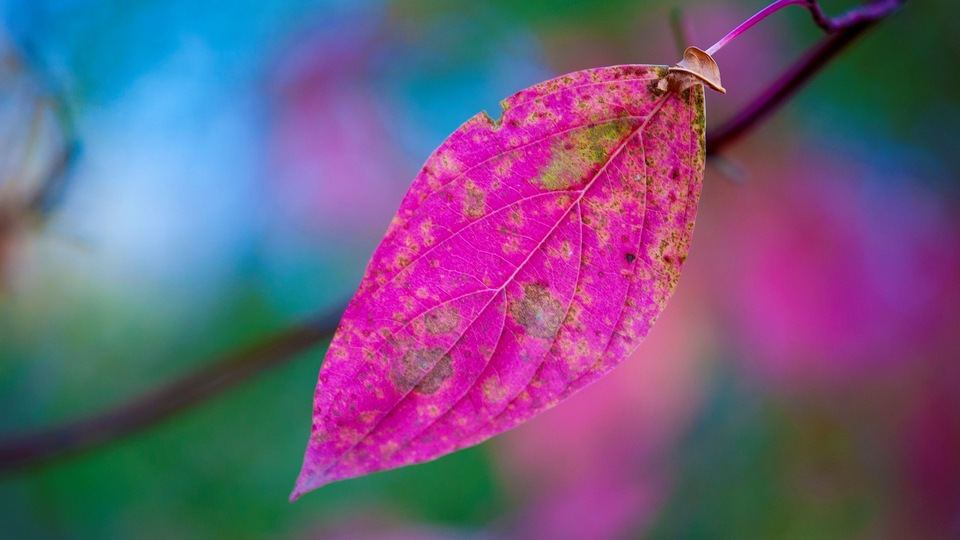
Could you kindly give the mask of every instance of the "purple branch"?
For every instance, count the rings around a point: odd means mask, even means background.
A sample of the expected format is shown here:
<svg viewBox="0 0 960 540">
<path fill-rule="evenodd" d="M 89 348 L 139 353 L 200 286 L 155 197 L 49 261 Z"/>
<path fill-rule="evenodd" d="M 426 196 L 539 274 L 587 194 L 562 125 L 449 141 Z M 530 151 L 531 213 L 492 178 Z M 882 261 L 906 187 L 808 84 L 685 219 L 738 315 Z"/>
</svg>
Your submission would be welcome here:
<svg viewBox="0 0 960 540">
<path fill-rule="evenodd" d="M 815 23 L 829 33 L 823 39 L 742 110 L 717 128 L 710 131 L 707 136 L 707 155 L 714 155 L 752 129 L 782 105 L 816 75 L 827 64 L 866 30 L 898 9 L 907 0 L 876 0 L 836 17 L 831 18 L 824 15 L 818 3 L 814 0 L 809 4 Z"/>
<path fill-rule="evenodd" d="M 342 309 L 334 309 L 307 323 L 286 330 L 250 348 L 225 356 L 194 372 L 100 413 L 67 422 L 62 425 L 0 440 L 0 471 L 10 471 L 40 464 L 107 444 L 152 426 L 187 408 L 201 403 L 261 373 L 294 357 L 331 337 L 336 329 Z M 740 113 L 708 135 L 707 154 L 715 153 L 755 126 L 807 82 L 840 51 L 865 30 L 900 7 L 907 0 L 875 0 L 835 18 L 826 17 L 815 0 L 809 0 L 809 7 L 818 25 L 830 34 Z M 782 7 L 795 2 L 774 2 Z M 740 32 L 750 26 L 741 25 Z"/>
<path fill-rule="evenodd" d="M 824 14 L 817 0 L 810 0 L 809 8 L 816 24 L 828 33 L 835 33 L 844 31 L 862 24 L 868 24 L 876 22 L 888 16 L 901 7 L 907 0 L 870 0 L 860 7 L 851 9 L 845 13 L 835 17 L 829 17 Z"/>
</svg>

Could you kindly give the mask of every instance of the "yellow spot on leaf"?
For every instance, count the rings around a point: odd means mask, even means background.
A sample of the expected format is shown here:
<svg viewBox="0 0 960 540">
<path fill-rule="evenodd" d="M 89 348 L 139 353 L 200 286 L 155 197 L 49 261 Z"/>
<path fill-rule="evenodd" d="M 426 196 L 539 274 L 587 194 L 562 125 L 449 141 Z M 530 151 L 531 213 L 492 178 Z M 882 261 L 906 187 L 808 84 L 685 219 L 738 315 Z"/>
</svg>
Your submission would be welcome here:
<svg viewBox="0 0 960 540">
<path fill-rule="evenodd" d="M 607 161 L 614 150 L 633 129 L 633 124 L 627 119 L 617 119 L 586 128 L 572 133 L 571 136 L 556 142 L 551 149 L 551 158 L 544 170 L 538 178 L 533 179 L 534 183 L 550 191 L 570 189 L 580 184 L 586 175 L 602 166 Z"/>
</svg>

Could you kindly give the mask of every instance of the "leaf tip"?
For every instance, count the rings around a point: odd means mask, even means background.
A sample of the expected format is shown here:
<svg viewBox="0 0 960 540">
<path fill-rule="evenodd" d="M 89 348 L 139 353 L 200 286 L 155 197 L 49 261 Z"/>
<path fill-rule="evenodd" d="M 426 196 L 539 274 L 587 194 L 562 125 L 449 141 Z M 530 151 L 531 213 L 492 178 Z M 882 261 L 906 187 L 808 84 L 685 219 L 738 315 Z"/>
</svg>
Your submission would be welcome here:
<svg viewBox="0 0 960 540">
<path fill-rule="evenodd" d="M 326 480 L 328 479 L 306 477 L 301 475 L 289 497 L 289 502 L 292 503 L 299 499 L 303 495 L 327 484 L 333 480 Z"/>
<path fill-rule="evenodd" d="M 311 488 L 306 485 L 306 479 L 302 473 L 297 480 L 294 488 L 289 497 L 289 502 L 292 503 L 299 499 L 302 495 L 309 491 Z"/>
<path fill-rule="evenodd" d="M 305 461 L 302 469 L 295 483 L 294 488 L 289 497 L 289 501 L 293 503 L 303 495 L 311 491 L 336 480 L 336 478 L 330 478 L 322 471 L 318 472 L 315 468 L 310 466 L 310 457 L 308 456 Z"/>
</svg>

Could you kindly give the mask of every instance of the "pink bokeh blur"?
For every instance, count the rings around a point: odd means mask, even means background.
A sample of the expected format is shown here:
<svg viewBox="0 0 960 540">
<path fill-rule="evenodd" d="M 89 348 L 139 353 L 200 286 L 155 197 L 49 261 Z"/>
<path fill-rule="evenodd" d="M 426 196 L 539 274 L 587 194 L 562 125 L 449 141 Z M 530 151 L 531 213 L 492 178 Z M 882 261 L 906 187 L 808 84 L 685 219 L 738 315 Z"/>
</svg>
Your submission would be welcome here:
<svg viewBox="0 0 960 540">
<path fill-rule="evenodd" d="M 636 354 L 610 375 L 549 412 L 497 439 L 493 446 L 501 483 L 518 504 L 507 530 L 521 538 L 619 538 L 648 530 L 673 494 L 681 469 L 674 456 L 711 391 L 709 377 L 719 359 L 774 400 L 878 399 L 889 404 L 874 411 L 891 417 L 878 433 L 902 466 L 894 474 L 909 502 L 893 521 L 906 531 L 928 522 L 927 537 L 946 530 L 960 492 L 960 472 L 950 458 L 958 448 L 956 413 L 960 400 L 945 392 L 927 394 L 928 379 L 939 373 L 957 374 L 950 361 L 960 356 L 960 212 L 960 200 L 900 166 L 884 167 L 869 163 L 855 152 L 792 133 L 775 140 L 754 136 L 708 168 L 697 233 L 679 289 L 660 322 Z M 343 55 L 323 54 L 343 44 L 343 36 L 311 36 L 280 68 L 274 90 L 277 107 L 270 146 L 272 169 L 281 204 L 297 220 L 324 236 L 344 231 L 376 236 L 393 210 L 403 190 L 396 178 L 411 168 L 398 143 L 371 103 L 378 98 L 370 70 L 371 53 L 384 42 L 373 28 L 352 38 Z M 773 24 L 752 31 L 725 53 L 724 72 L 740 97 L 732 101 L 710 96 L 708 109 L 723 118 L 785 60 Z M 729 7 L 688 13 L 689 27 L 699 40 L 714 38 L 746 15 Z M 556 69 L 594 63 L 611 52 L 600 45 L 577 55 L 546 59 Z M 668 54 L 669 34 L 663 25 L 652 23 L 643 43 L 660 43 L 657 54 Z M 728 178 L 729 160 L 735 162 L 745 178 Z M 881 384 L 900 377 L 916 382 L 905 386 Z M 313 61 L 333 57 L 337 62 Z"/>
<path fill-rule="evenodd" d="M 502 480 L 524 508 L 517 527 L 521 538 L 622 538 L 647 527 L 668 498 L 674 474 L 671 456 L 686 428 L 695 416 L 706 392 L 706 353 L 715 344 L 699 301 L 701 281 L 697 278 L 698 269 L 689 269 L 668 309 L 638 351 L 608 375 L 560 405 L 503 436 L 495 444 L 497 458 L 502 468 Z"/>
</svg>

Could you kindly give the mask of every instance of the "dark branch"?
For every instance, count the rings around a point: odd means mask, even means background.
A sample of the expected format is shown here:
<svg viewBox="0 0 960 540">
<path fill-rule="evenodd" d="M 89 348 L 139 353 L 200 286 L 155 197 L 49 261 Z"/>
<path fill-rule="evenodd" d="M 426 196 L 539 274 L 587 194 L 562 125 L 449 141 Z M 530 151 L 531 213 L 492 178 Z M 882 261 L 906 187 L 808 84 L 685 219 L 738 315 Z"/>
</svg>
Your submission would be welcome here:
<svg viewBox="0 0 960 540">
<path fill-rule="evenodd" d="M 815 76 L 826 65 L 858 37 L 875 24 L 898 9 L 907 0 L 879 0 L 864 5 L 835 18 L 825 17 L 817 2 L 811 2 L 811 10 L 818 25 L 829 33 L 806 54 L 742 110 L 717 128 L 710 131 L 707 136 L 707 155 L 714 155 L 749 131 L 775 111 Z"/>
<path fill-rule="evenodd" d="M 266 340 L 247 349 L 226 355 L 207 366 L 105 411 L 33 433 L 16 436 L 0 441 L 0 471 L 9 471 L 39 464 L 106 444 L 150 427 L 168 418 L 177 412 L 203 402 L 263 372 L 292 358 L 331 337 L 342 313 L 342 308 L 332 310 L 308 322 L 283 331 Z"/>
</svg>

